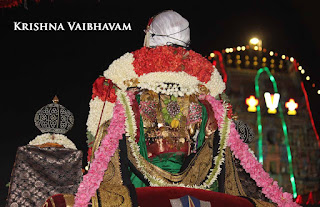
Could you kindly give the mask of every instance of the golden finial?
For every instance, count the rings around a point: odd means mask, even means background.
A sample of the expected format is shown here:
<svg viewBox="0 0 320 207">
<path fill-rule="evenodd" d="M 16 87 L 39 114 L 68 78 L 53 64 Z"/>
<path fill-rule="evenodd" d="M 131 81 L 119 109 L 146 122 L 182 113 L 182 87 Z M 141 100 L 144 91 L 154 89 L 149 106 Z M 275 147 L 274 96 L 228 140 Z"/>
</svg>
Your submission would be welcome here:
<svg viewBox="0 0 320 207">
<path fill-rule="evenodd" d="M 59 101 L 58 97 L 56 96 L 58 95 L 55 95 L 52 101 L 54 102 L 52 103 L 58 103 Z"/>
</svg>

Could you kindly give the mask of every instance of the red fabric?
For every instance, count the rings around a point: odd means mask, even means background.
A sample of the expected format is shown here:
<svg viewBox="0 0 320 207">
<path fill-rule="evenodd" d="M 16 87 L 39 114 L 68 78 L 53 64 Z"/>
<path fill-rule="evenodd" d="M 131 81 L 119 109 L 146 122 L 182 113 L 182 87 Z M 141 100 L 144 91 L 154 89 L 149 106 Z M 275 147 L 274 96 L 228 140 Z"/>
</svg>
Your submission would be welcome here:
<svg viewBox="0 0 320 207">
<path fill-rule="evenodd" d="M 52 198 L 54 202 L 54 206 L 57 207 L 66 207 L 65 199 L 64 198 L 63 194 L 57 194 L 55 195 L 54 195 L 50 197 L 47 199 L 45 204 L 48 204 L 48 207 L 53 207 L 53 206 L 51 202 L 50 198 Z"/>
<path fill-rule="evenodd" d="M 192 196 L 200 200 L 207 201 L 211 202 L 212 207 L 254 207 L 254 205 L 247 199 L 222 193 L 198 189 L 189 188 L 181 187 L 142 187 L 140 188 L 136 188 L 136 191 L 138 199 L 138 205 L 141 207 L 171 207 L 170 199 L 174 199 L 182 197 L 186 195 Z M 66 206 L 64 198 L 62 194 L 57 194 L 52 196 L 56 207 L 64 207 Z M 50 200 L 48 197 L 47 203 L 49 204 L 49 207 L 52 207 Z"/>
<path fill-rule="evenodd" d="M 244 198 L 234 196 L 222 193 L 198 189 L 189 188 L 181 187 L 143 187 L 141 188 L 136 188 L 137 195 L 138 199 L 138 205 L 141 207 L 171 207 L 170 199 L 174 199 L 182 197 L 186 195 L 192 196 L 200 200 L 209 201 L 211 202 L 212 207 L 253 207 L 254 205 L 248 200 Z"/>
</svg>

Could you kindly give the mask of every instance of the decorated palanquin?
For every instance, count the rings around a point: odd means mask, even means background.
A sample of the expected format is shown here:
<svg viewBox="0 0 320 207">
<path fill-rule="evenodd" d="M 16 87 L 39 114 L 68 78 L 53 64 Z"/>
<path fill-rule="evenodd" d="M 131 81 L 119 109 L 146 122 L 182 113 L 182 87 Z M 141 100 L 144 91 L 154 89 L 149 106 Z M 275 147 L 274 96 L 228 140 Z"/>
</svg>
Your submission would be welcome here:
<svg viewBox="0 0 320 207">
<path fill-rule="evenodd" d="M 18 147 L 15 160 L 12 171 L 9 187 L 6 206 L 11 207 L 41 207 L 48 197 L 58 194 L 63 195 L 63 201 L 67 206 L 72 206 L 74 201 L 73 196 L 77 191 L 82 175 L 82 151 L 78 150 L 73 142 L 64 134 L 72 128 L 74 122 L 74 118 L 72 113 L 62 105 L 58 104 L 59 98 L 55 97 L 52 103 L 45 106 L 38 110 L 35 116 L 35 126 L 43 133 L 34 138 L 26 145 Z"/>
<path fill-rule="evenodd" d="M 232 107 L 224 93 L 225 85 L 217 69 L 208 61 L 198 53 L 181 47 L 167 46 L 158 46 L 153 48 L 145 47 L 133 52 L 127 53 L 112 63 L 103 75 L 94 82 L 92 98 L 90 102 L 90 110 L 87 122 L 88 149 L 88 172 L 84 175 L 74 199 L 74 206 L 112 206 L 174 206 L 170 201 L 188 195 L 204 201 L 208 201 L 214 206 L 298 206 L 293 201 L 291 194 L 283 192 L 276 183 L 264 170 L 246 143 L 251 139 L 252 135 L 246 125 L 240 121 L 234 119 L 232 112 Z M 47 205 L 55 199 L 61 199 L 62 194 L 48 199 Z"/>
</svg>

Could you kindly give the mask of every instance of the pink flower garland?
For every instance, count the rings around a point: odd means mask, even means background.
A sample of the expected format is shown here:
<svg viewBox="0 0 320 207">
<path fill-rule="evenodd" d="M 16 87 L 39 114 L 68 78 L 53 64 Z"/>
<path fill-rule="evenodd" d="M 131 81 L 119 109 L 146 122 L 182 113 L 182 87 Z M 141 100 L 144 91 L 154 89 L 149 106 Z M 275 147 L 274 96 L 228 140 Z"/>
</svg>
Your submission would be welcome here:
<svg viewBox="0 0 320 207">
<path fill-rule="evenodd" d="M 76 194 L 74 207 L 87 207 L 91 197 L 95 195 L 96 190 L 99 188 L 100 184 L 103 180 L 104 174 L 108 167 L 108 163 L 110 162 L 111 158 L 114 154 L 119 144 L 119 140 L 122 139 L 122 136 L 125 132 L 125 112 L 120 102 L 117 101 L 114 108 L 113 118 L 112 119 L 109 126 L 107 135 L 103 139 L 100 146 L 95 153 L 95 158 L 91 164 L 90 163 L 90 168 L 87 174 L 83 176 L 83 180 L 80 184 L 78 190 Z"/>
<path fill-rule="evenodd" d="M 292 207 L 301 206 L 296 203 L 294 201 L 293 203 L 292 194 L 286 192 L 282 193 L 282 188 L 279 188 L 278 183 L 272 179 L 269 175 L 263 168 L 261 164 L 257 160 L 249 151 L 248 145 L 241 140 L 233 122 L 231 122 L 230 129 L 229 138 L 227 143 L 236 158 L 239 159 L 242 166 L 245 170 L 256 183 L 258 187 L 262 187 L 262 192 L 270 199 L 281 207 Z M 210 103 L 214 111 L 218 124 L 219 128 L 221 128 L 221 124 L 223 121 L 223 117 L 224 108 L 222 102 L 209 95 L 200 97 L 200 98 L 205 99 Z"/>
<path fill-rule="evenodd" d="M 104 174 L 108 167 L 108 165 L 118 146 L 120 140 L 125 132 L 125 113 L 123 108 L 119 101 L 117 101 L 114 110 L 114 115 L 108 129 L 108 133 L 101 142 L 101 145 L 95 153 L 95 158 L 91 164 L 89 171 L 83 178 L 75 198 L 75 207 L 87 207 L 91 197 L 95 195 L 95 193 L 103 179 Z M 299 205 L 292 200 L 292 195 L 289 193 L 283 193 L 281 188 L 279 188 L 277 182 L 272 179 L 267 172 L 265 172 L 262 166 L 249 151 L 249 147 L 240 138 L 240 136 L 235 128 L 234 123 L 231 123 L 229 136 L 228 145 L 233 152 L 234 156 L 239 159 L 241 164 L 247 173 L 249 173 L 252 179 L 256 181 L 257 186 L 262 187 L 262 192 L 270 199 L 281 207 L 294 207 Z M 222 102 L 209 95 L 205 96 L 200 96 L 201 99 L 206 99 L 211 105 L 215 113 L 215 117 L 217 120 L 219 128 L 222 127 L 225 110 L 223 106 Z"/>
</svg>

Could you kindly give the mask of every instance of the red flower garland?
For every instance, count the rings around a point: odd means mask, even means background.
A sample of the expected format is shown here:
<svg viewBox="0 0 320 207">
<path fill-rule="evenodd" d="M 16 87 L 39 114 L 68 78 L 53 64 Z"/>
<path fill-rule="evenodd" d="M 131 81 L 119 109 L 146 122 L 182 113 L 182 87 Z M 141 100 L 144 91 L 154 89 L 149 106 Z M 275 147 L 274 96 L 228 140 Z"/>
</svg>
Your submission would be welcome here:
<svg viewBox="0 0 320 207">
<path fill-rule="evenodd" d="M 92 151 L 92 147 L 89 147 L 87 153 L 87 162 L 90 162 L 91 161 Z"/>
<path fill-rule="evenodd" d="M 159 46 L 155 48 L 150 48 L 144 47 L 138 50 L 133 52 L 134 58 L 133 64 L 135 72 L 140 76 L 147 73 L 156 72 L 180 72 L 184 71 L 190 75 L 197 77 L 199 81 L 207 83 L 211 79 L 211 74 L 214 69 L 211 63 L 205 58 L 201 55 L 191 50 L 187 50 L 183 48 L 179 47 L 165 46 Z"/>
<path fill-rule="evenodd" d="M 92 95 L 92 99 L 93 99 L 97 96 L 103 101 L 108 101 L 112 103 L 115 103 L 117 97 L 115 93 L 115 86 L 111 80 L 107 79 L 104 77 L 100 77 L 96 79 L 96 80 L 93 84 Z"/>
</svg>

